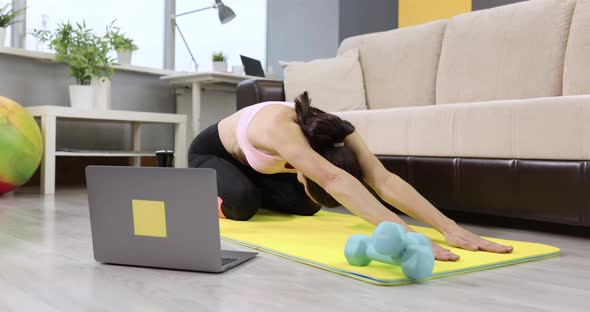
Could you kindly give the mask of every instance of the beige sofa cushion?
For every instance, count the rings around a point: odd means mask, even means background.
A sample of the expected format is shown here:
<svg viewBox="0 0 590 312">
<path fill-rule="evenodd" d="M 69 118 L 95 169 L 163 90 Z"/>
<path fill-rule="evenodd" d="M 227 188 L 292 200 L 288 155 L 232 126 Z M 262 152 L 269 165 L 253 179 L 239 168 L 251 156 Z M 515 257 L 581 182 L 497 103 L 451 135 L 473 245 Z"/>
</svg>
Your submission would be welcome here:
<svg viewBox="0 0 590 312">
<path fill-rule="evenodd" d="M 457 157 L 540 159 L 590 160 L 590 95 L 570 96 L 442 105 L 423 107 L 413 107 L 336 113 L 341 117 L 352 122 L 366 142 L 372 152 L 382 155 L 396 155 Z"/>
<path fill-rule="evenodd" d="M 577 0 L 577 1 L 571 25 L 569 38 L 565 58 L 563 85 L 563 95 L 590 94 L 590 0 Z"/>
<path fill-rule="evenodd" d="M 366 109 L 366 101 L 361 66 L 359 62 L 359 53 L 357 48 L 335 58 L 327 59 L 320 59 L 308 62 L 280 62 L 284 73 L 284 84 L 285 94 L 287 101 L 292 101 L 300 94 L 307 90 L 312 100 L 312 105 L 325 111 L 330 112 L 352 110 Z"/>
<path fill-rule="evenodd" d="M 348 38 L 342 42 L 338 53 L 341 54 L 352 49 L 359 49 L 367 96 L 367 106 L 372 109 L 427 105 L 434 105 L 436 73 L 443 34 L 447 21 L 439 21 L 418 26 Z"/>
<path fill-rule="evenodd" d="M 450 20 L 444 35 L 437 79 L 436 104 L 513 99 L 520 99 L 561 95 L 565 48 L 575 0 L 531 0 L 510 5 L 459 15 Z"/>
</svg>

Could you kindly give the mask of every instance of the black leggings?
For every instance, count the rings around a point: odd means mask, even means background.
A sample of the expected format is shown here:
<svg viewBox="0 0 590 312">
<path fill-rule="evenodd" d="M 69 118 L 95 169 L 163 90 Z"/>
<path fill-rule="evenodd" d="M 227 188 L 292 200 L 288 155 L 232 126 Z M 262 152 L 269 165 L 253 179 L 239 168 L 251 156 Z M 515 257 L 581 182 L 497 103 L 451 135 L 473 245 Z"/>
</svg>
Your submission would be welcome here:
<svg viewBox="0 0 590 312">
<path fill-rule="evenodd" d="M 229 154 L 222 145 L 216 123 L 201 132 L 193 141 L 189 149 L 188 159 L 190 168 L 211 168 L 216 170 L 217 174 L 218 195 L 223 201 L 221 208 L 225 218 L 244 221 L 249 219 L 256 213 L 259 208 L 269 209 L 283 213 L 310 216 L 319 211 L 321 207 L 313 202 L 306 194 L 303 185 L 298 182 L 295 174 L 291 173 L 267 174 L 262 174 L 243 164 Z"/>
</svg>

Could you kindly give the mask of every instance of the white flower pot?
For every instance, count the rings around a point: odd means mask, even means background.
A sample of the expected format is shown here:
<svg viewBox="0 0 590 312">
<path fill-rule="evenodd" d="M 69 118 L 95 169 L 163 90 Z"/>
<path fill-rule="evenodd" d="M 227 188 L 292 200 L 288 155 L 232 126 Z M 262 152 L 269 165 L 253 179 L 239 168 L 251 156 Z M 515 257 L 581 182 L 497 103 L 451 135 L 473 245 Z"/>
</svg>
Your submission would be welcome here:
<svg viewBox="0 0 590 312">
<path fill-rule="evenodd" d="M 227 62 L 213 62 L 213 71 L 216 72 L 227 72 Z"/>
<path fill-rule="evenodd" d="M 97 79 L 93 78 L 91 84 L 95 89 L 95 96 L 94 109 L 99 110 L 110 110 L 112 106 L 111 85 L 111 80 L 104 78 Z"/>
<path fill-rule="evenodd" d="M 241 65 L 233 65 L 232 68 L 232 73 L 236 75 L 244 75 L 244 67 Z"/>
<path fill-rule="evenodd" d="M 127 65 L 131 64 L 132 56 L 133 51 L 127 50 L 117 50 L 117 58 L 119 63 L 123 65 Z"/>
<path fill-rule="evenodd" d="M 69 86 L 70 101 L 72 108 L 86 110 L 92 110 L 94 106 L 95 98 L 95 87 L 92 86 L 74 85 Z"/>
<path fill-rule="evenodd" d="M 6 30 L 8 29 L 4 28 L 1 28 L 0 26 L 0 47 L 5 47 Z"/>
</svg>

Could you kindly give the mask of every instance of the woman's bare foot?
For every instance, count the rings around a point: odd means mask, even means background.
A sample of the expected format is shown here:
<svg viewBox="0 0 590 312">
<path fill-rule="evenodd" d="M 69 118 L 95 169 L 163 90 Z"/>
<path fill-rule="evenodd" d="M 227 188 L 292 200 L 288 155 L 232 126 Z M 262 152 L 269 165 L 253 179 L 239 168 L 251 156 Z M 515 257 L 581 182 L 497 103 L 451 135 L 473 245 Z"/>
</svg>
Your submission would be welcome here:
<svg viewBox="0 0 590 312">
<path fill-rule="evenodd" d="M 508 253 L 512 252 L 513 248 L 512 246 L 503 245 L 499 244 L 486 240 L 475 234 L 466 230 L 459 226 L 455 225 L 449 230 L 442 234 L 445 234 L 447 245 L 473 251 L 485 251 L 499 253 Z"/>
</svg>

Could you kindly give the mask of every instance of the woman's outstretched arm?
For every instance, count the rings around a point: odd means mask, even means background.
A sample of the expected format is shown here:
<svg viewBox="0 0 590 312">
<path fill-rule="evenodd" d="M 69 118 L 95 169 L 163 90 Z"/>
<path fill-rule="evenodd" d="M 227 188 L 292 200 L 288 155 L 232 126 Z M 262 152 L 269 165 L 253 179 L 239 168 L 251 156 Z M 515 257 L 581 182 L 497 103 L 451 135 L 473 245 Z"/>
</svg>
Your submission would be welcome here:
<svg viewBox="0 0 590 312">
<path fill-rule="evenodd" d="M 399 216 L 384 206 L 369 192 L 361 182 L 345 171 L 335 166 L 313 150 L 297 124 L 284 120 L 278 123 L 271 135 L 276 151 L 287 161 L 304 175 L 312 180 L 327 191 L 331 195 L 343 206 L 356 215 L 375 225 L 385 221 L 394 222 L 400 224 L 408 231 L 413 231 Z M 433 251 L 437 260 L 450 261 L 458 260 L 459 256 L 433 242 Z M 358 135 L 354 133 L 347 137 L 344 144 L 351 144 L 349 137 Z"/>
<path fill-rule="evenodd" d="M 309 145 L 298 125 L 294 124 L 291 129 L 277 131 L 273 132 L 275 148 L 280 155 L 304 175 L 314 181 L 331 195 L 343 206 L 356 215 L 370 223 L 376 225 L 384 221 L 394 222 L 402 225 L 408 231 L 413 231 L 399 216 L 384 206 L 371 194 L 361 182 L 345 171 L 335 166 L 315 152 Z M 458 260 L 459 256 L 440 246 L 433 243 L 433 251 L 437 260 L 450 261 Z"/>
<path fill-rule="evenodd" d="M 456 225 L 455 222 L 444 215 L 421 195 L 410 185 L 401 178 L 385 169 L 381 162 L 369 151 L 364 142 L 358 133 L 354 132 L 346 138 L 345 142 L 356 154 L 362 169 L 364 179 L 384 201 L 394 206 L 409 216 L 426 224 L 434 228 L 443 233 Z"/>
<path fill-rule="evenodd" d="M 483 239 L 478 236 L 459 227 L 455 222 L 444 215 L 410 185 L 401 178 L 385 169 L 379 160 L 369 151 L 364 142 L 358 133 L 354 132 L 346 138 L 345 143 L 353 149 L 358 158 L 363 172 L 363 176 L 366 181 L 384 201 L 394 206 L 409 216 L 426 224 L 436 229 L 445 236 L 449 245 L 469 250 L 480 250 L 496 252 L 508 252 L 512 251 L 512 247 L 497 244 Z"/>
</svg>

